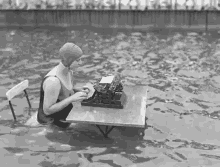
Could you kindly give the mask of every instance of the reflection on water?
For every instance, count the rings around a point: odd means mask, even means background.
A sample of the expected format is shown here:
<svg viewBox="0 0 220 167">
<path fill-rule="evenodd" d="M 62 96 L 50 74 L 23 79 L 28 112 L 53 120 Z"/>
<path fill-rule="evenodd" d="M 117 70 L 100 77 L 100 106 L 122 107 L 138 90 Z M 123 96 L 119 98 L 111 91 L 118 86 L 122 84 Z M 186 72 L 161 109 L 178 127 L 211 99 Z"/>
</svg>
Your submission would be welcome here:
<svg viewBox="0 0 220 167">
<path fill-rule="evenodd" d="M 5 165 L 22 166 L 30 164 L 36 166 L 114 166 L 129 166 L 133 167 L 140 166 L 150 166 L 154 167 L 165 166 L 179 167 L 198 166 L 219 166 L 220 148 L 220 140 L 218 133 L 220 129 L 219 117 L 220 87 L 219 64 L 220 48 L 219 33 L 205 34 L 190 32 L 147 32 L 119 32 L 115 30 L 98 32 L 86 30 L 53 30 L 37 29 L 33 30 L 1 30 L 0 63 L 0 150 L 0 155 L 5 158 L 0 162 Z M 39 102 L 39 88 L 42 77 L 59 62 L 58 50 L 66 41 L 73 42 L 82 47 L 85 54 L 83 59 L 84 64 L 74 72 L 76 85 L 88 82 L 94 82 L 103 75 L 119 71 L 123 77 L 123 83 L 127 85 L 148 85 L 147 118 L 147 127 L 145 131 L 145 135 L 141 138 L 139 129 L 119 127 L 114 129 L 110 135 L 110 139 L 103 139 L 96 127 L 85 124 L 72 124 L 70 128 L 64 131 L 52 126 L 47 127 L 39 125 L 36 121 L 36 112 Z M 25 97 L 21 95 L 12 100 L 18 120 L 17 124 L 13 122 L 13 118 L 4 93 L 13 86 L 24 79 L 28 79 L 30 83 L 28 91 L 33 108 L 30 112 Z"/>
</svg>

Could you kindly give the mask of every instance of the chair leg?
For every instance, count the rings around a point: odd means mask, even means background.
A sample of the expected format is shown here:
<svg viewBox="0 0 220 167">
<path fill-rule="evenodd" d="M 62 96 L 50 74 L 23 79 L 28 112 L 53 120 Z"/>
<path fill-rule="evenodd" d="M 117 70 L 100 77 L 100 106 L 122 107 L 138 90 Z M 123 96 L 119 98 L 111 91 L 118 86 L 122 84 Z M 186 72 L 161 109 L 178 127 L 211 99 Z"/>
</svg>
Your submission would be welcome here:
<svg viewBox="0 0 220 167">
<path fill-rule="evenodd" d="M 11 103 L 11 101 L 9 101 L 9 105 L 11 109 L 15 122 L 16 120 L 16 118 L 13 107 Z"/>
<path fill-rule="evenodd" d="M 29 97 L 28 99 L 28 95 L 25 89 L 24 91 L 28 104 L 30 108 L 32 108 L 30 102 Z"/>
</svg>

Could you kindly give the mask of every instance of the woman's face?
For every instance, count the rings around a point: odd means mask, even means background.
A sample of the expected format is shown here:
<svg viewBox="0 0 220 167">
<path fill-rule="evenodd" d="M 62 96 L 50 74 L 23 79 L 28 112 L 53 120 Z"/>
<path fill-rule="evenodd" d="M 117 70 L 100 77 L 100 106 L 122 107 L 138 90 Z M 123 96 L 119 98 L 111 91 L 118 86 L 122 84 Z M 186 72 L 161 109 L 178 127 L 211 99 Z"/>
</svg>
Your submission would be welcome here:
<svg viewBox="0 0 220 167">
<path fill-rule="evenodd" d="M 67 55 L 66 56 L 63 61 L 63 65 L 68 68 L 70 68 L 70 66 L 75 66 L 73 67 L 78 66 L 78 63 L 80 59 L 80 56 L 78 55 L 79 56 Z"/>
<path fill-rule="evenodd" d="M 80 56 L 79 58 L 73 61 L 71 65 L 72 68 L 76 68 L 82 65 L 82 61 Z"/>
</svg>

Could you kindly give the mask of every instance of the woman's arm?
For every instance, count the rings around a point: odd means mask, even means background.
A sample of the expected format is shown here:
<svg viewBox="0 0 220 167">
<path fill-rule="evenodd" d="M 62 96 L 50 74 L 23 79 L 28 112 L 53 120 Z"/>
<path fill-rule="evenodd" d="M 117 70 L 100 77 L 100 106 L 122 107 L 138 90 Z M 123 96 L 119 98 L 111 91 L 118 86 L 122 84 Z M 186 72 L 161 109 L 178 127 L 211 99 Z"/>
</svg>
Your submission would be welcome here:
<svg viewBox="0 0 220 167">
<path fill-rule="evenodd" d="M 63 100 L 62 101 L 57 103 L 57 100 L 60 92 L 61 86 L 59 79 L 55 77 L 50 77 L 45 80 L 43 88 L 44 90 L 44 96 L 43 109 L 46 115 L 49 115 L 57 112 L 61 110 L 67 106 L 72 102 L 70 97 Z"/>
<path fill-rule="evenodd" d="M 82 91 L 82 88 L 76 87 L 74 87 L 73 90 L 75 93 L 78 92 Z"/>
<path fill-rule="evenodd" d="M 75 87 L 74 84 L 75 84 L 74 81 L 73 72 L 71 69 L 71 77 L 73 88 L 74 93 L 81 92 L 83 92 L 81 91 L 85 92 L 85 88 L 81 87 Z"/>
</svg>

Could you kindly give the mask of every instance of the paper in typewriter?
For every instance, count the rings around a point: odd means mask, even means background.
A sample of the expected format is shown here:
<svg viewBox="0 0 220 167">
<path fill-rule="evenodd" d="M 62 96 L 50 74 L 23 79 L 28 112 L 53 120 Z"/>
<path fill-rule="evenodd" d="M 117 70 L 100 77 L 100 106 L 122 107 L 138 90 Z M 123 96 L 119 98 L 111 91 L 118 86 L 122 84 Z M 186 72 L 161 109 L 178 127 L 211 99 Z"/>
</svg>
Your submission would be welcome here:
<svg viewBox="0 0 220 167">
<path fill-rule="evenodd" d="M 108 84 L 112 83 L 112 82 L 114 78 L 114 76 L 109 76 L 105 77 L 102 77 L 101 81 L 98 83 L 110 83 Z"/>
</svg>

